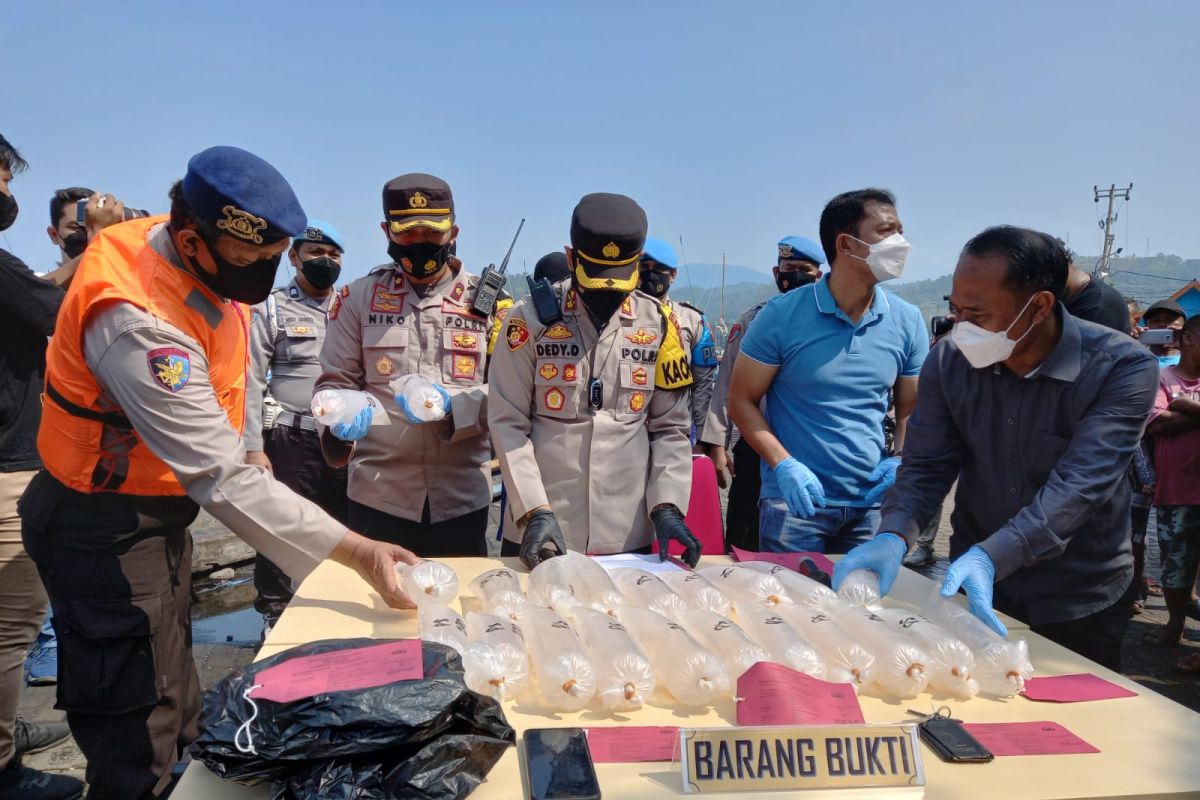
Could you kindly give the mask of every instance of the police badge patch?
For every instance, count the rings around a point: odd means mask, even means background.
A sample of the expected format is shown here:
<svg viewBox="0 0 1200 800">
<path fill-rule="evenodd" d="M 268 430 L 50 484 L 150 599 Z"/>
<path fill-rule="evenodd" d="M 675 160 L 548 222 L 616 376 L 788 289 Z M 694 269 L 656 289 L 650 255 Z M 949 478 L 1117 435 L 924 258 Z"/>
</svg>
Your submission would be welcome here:
<svg viewBox="0 0 1200 800">
<path fill-rule="evenodd" d="M 516 351 L 528 341 L 529 337 L 529 333 L 527 325 L 524 319 L 520 318 L 513 318 L 507 321 L 505 336 L 508 346 L 511 351 Z"/>
<path fill-rule="evenodd" d="M 147 361 L 150 372 L 155 381 L 164 388 L 173 393 L 177 392 L 185 386 L 190 377 L 190 357 L 186 352 L 175 348 L 161 348 L 147 352 Z"/>
</svg>

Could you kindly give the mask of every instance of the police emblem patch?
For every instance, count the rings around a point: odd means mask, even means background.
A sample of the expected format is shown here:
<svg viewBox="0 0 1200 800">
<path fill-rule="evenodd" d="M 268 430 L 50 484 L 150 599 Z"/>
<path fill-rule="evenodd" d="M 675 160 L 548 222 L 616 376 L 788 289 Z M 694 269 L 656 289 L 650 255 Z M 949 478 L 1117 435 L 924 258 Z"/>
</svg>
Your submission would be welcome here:
<svg viewBox="0 0 1200 800">
<path fill-rule="evenodd" d="M 574 382 L 577 378 L 577 367 L 571 363 L 563 367 L 563 379 L 569 382 Z"/>
<path fill-rule="evenodd" d="M 475 335 L 467 333 L 461 333 L 454 335 L 453 340 L 455 346 L 466 349 L 476 349 L 478 340 Z"/>
<path fill-rule="evenodd" d="M 648 383 L 648 375 L 647 370 L 643 367 L 637 367 L 633 369 L 631 376 L 633 383 L 639 386 L 646 386 Z"/>
<path fill-rule="evenodd" d="M 635 391 L 630 395 L 629 406 L 630 410 L 634 412 L 639 412 L 645 407 L 645 393 L 641 391 Z"/>
<path fill-rule="evenodd" d="M 727 339 L 727 344 L 734 342 L 738 338 L 739 338 L 742 332 L 742 326 L 739 324 L 735 324 L 730 330 Z"/>
<path fill-rule="evenodd" d="M 453 357 L 453 369 L 454 377 L 459 378 L 474 378 L 476 374 L 476 361 L 474 357 L 462 355 Z"/>
<path fill-rule="evenodd" d="M 577 307 L 577 294 L 574 288 L 568 292 L 565 304 L 565 310 L 570 311 L 575 311 Z"/>
<path fill-rule="evenodd" d="M 617 259 L 620 255 L 620 248 L 613 242 L 611 241 L 602 248 L 602 254 L 609 259 Z"/>
<path fill-rule="evenodd" d="M 461 300 L 465 292 L 465 287 L 460 283 L 455 286 L 451 292 L 450 297 L 455 301 Z"/>
<path fill-rule="evenodd" d="M 626 334 L 625 338 L 633 344 L 641 346 L 652 344 L 658 338 L 656 334 L 647 331 L 641 328 L 634 333 L 630 334 Z"/>
<path fill-rule="evenodd" d="M 512 318 L 507 322 L 505 336 L 508 346 L 511 351 L 515 351 L 525 344 L 529 338 L 529 333 L 527 325 L 524 319 L 520 318 Z"/>
<path fill-rule="evenodd" d="M 410 208 L 426 208 L 428 205 L 428 200 L 420 191 L 416 191 L 409 200 L 409 204 Z"/>
<path fill-rule="evenodd" d="M 554 411 L 562 410 L 565 404 L 565 397 L 561 390 L 553 388 L 547 391 L 544 396 L 544 402 L 547 409 Z"/>
<path fill-rule="evenodd" d="M 239 239 L 257 244 L 263 244 L 261 233 L 267 226 L 266 221 L 232 205 L 226 205 L 222 209 L 225 219 L 216 221 L 217 228 L 223 230 Z"/>
<path fill-rule="evenodd" d="M 631 316 L 633 315 L 631 298 L 627 296 L 622 302 L 621 307 L 621 313 L 626 316 Z"/>
<path fill-rule="evenodd" d="M 544 331 L 543 336 L 546 338 L 558 340 L 571 338 L 573 334 L 566 326 L 560 323 L 556 323 Z"/>
<path fill-rule="evenodd" d="M 327 316 L 332 321 L 337 319 L 340 311 L 342 300 L 342 295 L 338 294 L 334 298 L 333 302 Z"/>
<path fill-rule="evenodd" d="M 147 362 L 152 376 L 157 383 L 172 393 L 176 393 L 186 385 L 190 377 L 190 357 L 185 351 L 174 348 L 161 348 L 147 352 Z"/>
<path fill-rule="evenodd" d="M 539 374 L 543 379 L 548 380 L 552 379 L 558 375 L 558 369 L 552 363 L 545 363 L 539 370 Z"/>
<path fill-rule="evenodd" d="M 387 356 L 382 356 L 374 363 L 374 367 L 378 375 L 385 377 L 392 375 L 395 371 L 395 365 Z"/>
</svg>

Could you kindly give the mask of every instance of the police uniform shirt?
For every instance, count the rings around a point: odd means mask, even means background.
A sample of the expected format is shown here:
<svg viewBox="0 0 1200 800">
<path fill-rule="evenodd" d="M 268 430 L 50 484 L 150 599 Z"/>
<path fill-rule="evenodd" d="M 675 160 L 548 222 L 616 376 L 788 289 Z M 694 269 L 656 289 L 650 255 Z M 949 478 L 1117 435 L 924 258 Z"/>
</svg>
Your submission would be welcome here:
<svg viewBox="0 0 1200 800">
<path fill-rule="evenodd" d="M 731 424 L 728 415 L 727 402 L 734 365 L 740 351 L 742 337 L 751 323 L 766 303 L 760 303 L 743 313 L 729 331 L 709 404 L 705 425 L 699 439 L 702 443 L 730 448 L 734 445 L 733 436 L 735 430 Z M 765 402 L 759 405 L 765 408 Z"/>
<path fill-rule="evenodd" d="M 718 363 L 715 354 L 715 346 L 706 320 L 701 310 L 685 302 L 664 299 L 678 317 L 683 346 L 689 357 L 693 380 L 689 400 L 692 424 L 699 440 L 705 426 L 717 373 Z"/>
<path fill-rule="evenodd" d="M 142 443 L 170 467 L 189 496 L 256 550 L 270 558 L 294 579 L 300 580 L 331 552 L 348 530 L 316 506 L 273 479 L 265 468 L 247 465 L 241 436 L 232 428 L 209 379 L 207 357 L 198 343 L 175 326 L 126 302 L 105 305 L 92 315 L 84 333 L 84 350 L 88 366 L 104 393 L 100 403 L 112 402 L 128 417 Z M 185 355 L 187 367 L 170 389 L 154 376 L 147 354 L 167 347 Z M 164 225 L 150 232 L 150 246 L 180 269 L 182 265 Z M 224 302 L 204 292 L 213 304 Z"/>
<path fill-rule="evenodd" d="M 295 278 L 286 286 L 273 289 L 274 321 L 270 318 L 271 303 L 264 303 L 254 307 L 250 346 L 251 367 L 247 387 L 246 421 L 244 438 L 247 450 L 262 451 L 263 400 L 268 392 L 287 411 L 300 415 L 311 415 L 310 408 L 314 385 L 321 372 L 319 356 L 326 329 L 327 315 L 335 295 L 332 290 L 325 298 L 313 298 L 303 291 Z M 269 386 L 265 378 L 269 370 L 271 376 Z M 272 321 L 276 330 L 272 338 Z"/>
<path fill-rule="evenodd" d="M 323 434 L 322 445 L 331 464 L 344 463 L 349 451 L 348 495 L 351 500 L 403 519 L 420 520 L 427 497 L 432 524 L 482 509 L 491 503 L 490 446 L 486 432 L 487 348 L 492 319 L 478 316 L 470 308 L 479 279 L 452 257 L 450 275 L 422 296 L 408 283 L 404 272 L 390 263 L 342 288 L 334 299 L 320 358 L 322 373 L 314 389 L 364 389 L 379 399 L 389 413 L 389 425 L 372 425 L 366 436 L 350 446 Z M 446 420 L 410 426 L 397 406 L 390 383 L 401 376 L 417 372 L 442 385 L 451 397 L 451 414 Z"/>
<path fill-rule="evenodd" d="M 564 320 L 543 326 L 528 298 L 515 304 L 502 332 L 491 367 L 488 421 L 507 492 L 507 511 L 503 524 L 504 538 L 519 543 L 524 533 L 516 521 L 541 505 L 548 505 L 557 517 L 570 550 L 597 553 L 625 552 L 647 546 L 652 538 L 649 509 L 668 503 L 686 513 L 691 487 L 688 388 L 656 389 L 656 360 L 664 335 L 664 320 L 658 301 L 635 290 L 600 333 L 567 281 L 557 284 Z M 600 409 L 591 408 L 589 385 L 594 375 L 602 384 Z"/>
</svg>

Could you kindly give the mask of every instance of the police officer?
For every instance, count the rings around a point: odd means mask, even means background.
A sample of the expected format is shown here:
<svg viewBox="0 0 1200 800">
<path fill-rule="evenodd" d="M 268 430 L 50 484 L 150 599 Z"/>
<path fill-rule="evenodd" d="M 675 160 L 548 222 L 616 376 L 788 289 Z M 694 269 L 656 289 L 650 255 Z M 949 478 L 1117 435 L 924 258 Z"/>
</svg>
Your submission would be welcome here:
<svg viewBox="0 0 1200 800">
<path fill-rule="evenodd" d="M 389 408 L 387 425 L 372 424 L 369 408 L 353 423 L 336 425 L 323 431 L 322 446 L 330 464 L 349 464 L 349 525 L 371 537 L 401 544 L 425 556 L 483 556 L 491 495 L 490 452 L 485 416 L 487 353 L 492 320 L 472 310 L 478 281 L 450 251 L 458 235 L 451 189 L 443 179 L 415 172 L 390 180 L 383 189 L 384 230 L 390 261 L 339 291 L 329 315 L 329 326 L 321 354 L 322 373 L 315 389 L 365 389 Z M 423 375 L 433 383 L 447 411 L 443 419 L 425 422 L 391 386 L 396 379 L 409 374 Z"/>
<path fill-rule="evenodd" d="M 639 267 L 639 289 L 657 299 L 678 317 L 684 348 L 690 355 L 690 366 L 693 380 L 690 399 L 693 441 L 698 441 L 703 431 L 716 378 L 718 364 L 712 334 L 702 310 L 684 301 L 674 302 L 668 296 L 669 289 L 677 275 L 678 264 L 673 247 L 666 240 L 647 238 Z"/>
<path fill-rule="evenodd" d="M 740 351 L 740 339 L 766 302 L 765 301 L 744 312 L 730 328 L 700 441 L 717 468 L 717 476 L 721 486 L 729 488 L 726 515 L 726 541 L 730 545 L 754 551 L 758 549 L 758 499 L 761 486 L 759 455 L 740 437 L 728 418 L 727 401 L 734 364 Z M 823 251 L 819 244 L 801 236 L 788 236 L 778 242 L 777 264 L 772 271 L 779 293 L 785 293 L 797 287 L 813 283 L 820 278 L 820 265 L 824 263 Z M 731 482 L 726 476 L 725 471 L 730 472 Z"/>
<path fill-rule="evenodd" d="M 287 255 L 296 275 L 287 286 L 274 289 L 264 303 L 255 307 L 251 329 L 251 368 L 248 381 L 246 434 L 247 462 L 270 468 L 277 479 L 302 496 L 313 501 L 340 523 L 347 520 L 346 469 L 327 466 L 321 453 L 317 425 L 310 408 L 313 387 L 320 374 L 319 355 L 334 291 L 341 269 L 344 247 L 337 229 L 322 220 L 309 220 L 302 233 L 293 239 Z M 261 553 L 255 559 L 254 578 L 256 593 L 255 608 L 263 615 L 267 628 L 273 627 L 295 592 L 290 577 Z"/>
<path fill-rule="evenodd" d="M 630 198 L 613 194 L 589 194 L 574 209 L 567 259 L 573 268 L 571 279 L 557 284 L 559 314 L 540 319 L 529 297 L 513 306 L 492 368 L 488 420 L 508 499 L 503 528 L 502 555 L 518 555 L 530 569 L 545 558 L 566 552 L 615 553 L 649 549 L 652 531 L 664 553 L 669 539 L 685 544 L 684 560 L 695 565 L 701 547 L 684 522 L 691 482 L 687 358 L 677 320 L 649 296 L 635 290 L 646 231 L 646 213 Z"/>
<path fill-rule="evenodd" d="M 50 596 L 59 638 L 58 702 L 88 763 L 89 796 L 99 799 L 159 796 L 169 787 L 172 766 L 195 733 L 201 698 L 190 643 L 191 540 L 186 528 L 201 506 L 298 580 L 327 557 L 356 569 L 394 607 L 412 607 L 396 584 L 395 563 L 418 561 L 409 551 L 360 537 L 247 461 L 242 443 L 249 307 L 267 297 L 289 237 L 302 231 L 306 217 L 284 177 L 262 159 L 235 147 L 214 147 L 191 158 L 185 178 L 171 189 L 171 215 L 115 224 L 90 243 L 63 303 L 48 351 L 44 406 L 37 443 L 45 468 L 34 477 L 20 504 L 23 538 Z"/>
</svg>

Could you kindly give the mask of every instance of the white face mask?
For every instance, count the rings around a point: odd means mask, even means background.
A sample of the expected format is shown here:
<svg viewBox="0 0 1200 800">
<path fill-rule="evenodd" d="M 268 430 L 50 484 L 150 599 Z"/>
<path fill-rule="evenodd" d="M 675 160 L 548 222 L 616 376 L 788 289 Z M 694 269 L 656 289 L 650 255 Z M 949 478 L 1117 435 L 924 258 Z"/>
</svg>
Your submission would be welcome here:
<svg viewBox="0 0 1200 800">
<path fill-rule="evenodd" d="M 881 282 L 890 280 L 900 277 L 904 269 L 907 256 L 911 248 L 911 244 L 899 233 L 895 233 L 873 244 L 869 244 L 853 236 L 849 237 L 863 244 L 867 244 L 869 248 L 868 256 L 864 259 L 877 281 Z"/>
<path fill-rule="evenodd" d="M 950 334 L 950 339 L 956 344 L 973 368 L 979 369 L 1007 360 L 1011 355 L 1016 345 L 1026 337 L 1033 328 L 1033 323 L 1022 336 L 1016 340 L 1009 339 L 1007 334 L 1020 319 L 1032 301 L 1032 296 L 1010 325 L 1003 331 L 989 331 L 969 322 L 956 322 Z"/>
</svg>

